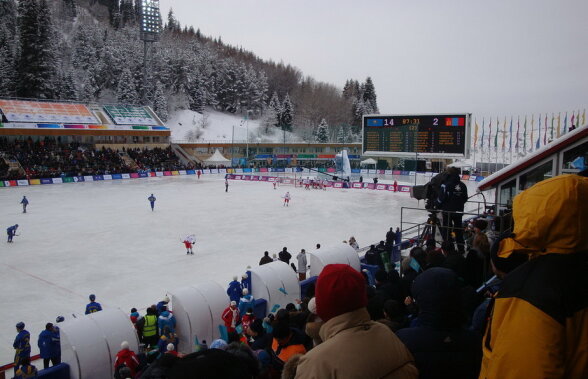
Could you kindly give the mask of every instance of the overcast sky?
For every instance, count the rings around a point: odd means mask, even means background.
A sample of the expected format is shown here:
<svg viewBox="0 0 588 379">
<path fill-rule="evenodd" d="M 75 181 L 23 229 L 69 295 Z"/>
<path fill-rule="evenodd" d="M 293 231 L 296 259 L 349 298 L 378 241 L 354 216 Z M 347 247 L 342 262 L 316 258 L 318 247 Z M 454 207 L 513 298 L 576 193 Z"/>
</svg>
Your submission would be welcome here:
<svg viewBox="0 0 588 379">
<path fill-rule="evenodd" d="M 473 0 L 411 0 L 160 0 L 162 15 L 166 21 L 170 6 L 182 25 L 192 25 L 206 35 L 214 37 L 221 36 L 224 42 L 250 50 L 262 58 L 289 63 L 299 68 L 304 74 L 342 87 L 348 77 L 362 81 L 370 75 L 375 84 L 380 112 L 393 114 L 472 112 L 477 117 L 516 115 L 584 109 L 588 103 L 588 0 L 506 0 L 483 1 Z"/>
</svg>

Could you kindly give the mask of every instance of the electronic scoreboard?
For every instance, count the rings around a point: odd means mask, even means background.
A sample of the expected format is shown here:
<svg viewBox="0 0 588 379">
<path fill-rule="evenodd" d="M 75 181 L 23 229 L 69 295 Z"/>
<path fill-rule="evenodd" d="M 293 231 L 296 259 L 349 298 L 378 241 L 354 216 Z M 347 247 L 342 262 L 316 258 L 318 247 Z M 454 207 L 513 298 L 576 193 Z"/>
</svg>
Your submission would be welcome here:
<svg viewBox="0 0 588 379">
<path fill-rule="evenodd" d="M 439 157 L 456 158 L 469 157 L 470 135 L 470 114 L 464 113 L 462 114 L 413 115 L 363 115 L 363 137 L 362 150 L 364 155 L 386 157 L 399 157 L 415 155 L 434 158 Z"/>
</svg>

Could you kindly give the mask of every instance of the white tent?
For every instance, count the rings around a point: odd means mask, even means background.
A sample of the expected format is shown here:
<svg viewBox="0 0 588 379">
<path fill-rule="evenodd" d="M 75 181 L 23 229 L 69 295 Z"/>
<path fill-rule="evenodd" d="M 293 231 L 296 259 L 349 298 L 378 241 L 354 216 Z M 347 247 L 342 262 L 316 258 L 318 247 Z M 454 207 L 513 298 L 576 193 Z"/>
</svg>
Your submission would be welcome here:
<svg viewBox="0 0 588 379">
<path fill-rule="evenodd" d="M 216 166 L 221 165 L 229 165 L 231 161 L 227 159 L 220 153 L 218 149 L 216 149 L 213 155 L 203 161 L 206 165 Z"/>
<path fill-rule="evenodd" d="M 368 159 L 361 161 L 360 164 L 361 166 L 370 165 L 376 165 L 377 163 L 377 161 L 371 158 L 368 158 Z"/>
</svg>

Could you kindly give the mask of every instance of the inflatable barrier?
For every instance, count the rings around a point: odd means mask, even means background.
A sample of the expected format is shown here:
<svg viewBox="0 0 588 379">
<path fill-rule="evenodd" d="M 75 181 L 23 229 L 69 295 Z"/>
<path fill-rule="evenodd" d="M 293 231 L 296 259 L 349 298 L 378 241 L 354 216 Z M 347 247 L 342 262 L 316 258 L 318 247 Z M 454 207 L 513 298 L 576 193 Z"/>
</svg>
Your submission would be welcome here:
<svg viewBox="0 0 588 379">
<path fill-rule="evenodd" d="M 276 261 L 264 265 L 255 267 L 250 270 L 251 277 L 252 295 L 255 299 L 262 298 L 267 300 L 266 314 L 270 312 L 275 313 L 277 309 L 284 308 L 289 303 L 295 304 L 296 299 L 301 299 L 300 286 L 296 272 L 287 264 L 281 261 Z"/>
<path fill-rule="evenodd" d="M 105 309 L 105 310 L 77 318 L 73 318 L 59 324 L 61 341 L 62 361 L 70 366 L 70 378 L 75 379 L 93 379 L 112 378 L 114 374 L 114 361 L 123 341 L 127 341 L 131 350 L 138 352 L 139 342 L 135 329 L 130 320 L 128 315 L 119 309 Z"/>
<path fill-rule="evenodd" d="M 358 271 L 361 271 L 361 267 L 359 257 L 357 251 L 347 244 L 341 244 L 340 246 L 328 248 L 323 248 L 307 253 L 310 266 L 310 272 L 311 276 L 318 276 L 325 266 L 329 264 L 347 264 L 349 265 Z"/>
</svg>

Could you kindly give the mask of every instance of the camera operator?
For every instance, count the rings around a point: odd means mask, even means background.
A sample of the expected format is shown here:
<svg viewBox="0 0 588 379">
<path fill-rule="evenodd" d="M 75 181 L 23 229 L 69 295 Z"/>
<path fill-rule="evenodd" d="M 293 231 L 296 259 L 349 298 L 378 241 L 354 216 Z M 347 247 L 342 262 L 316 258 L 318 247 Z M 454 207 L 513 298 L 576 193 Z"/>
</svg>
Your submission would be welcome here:
<svg viewBox="0 0 588 379">
<path fill-rule="evenodd" d="M 442 225 L 441 232 L 445 241 L 451 241 L 451 232 L 455 232 L 455 241 L 457 244 L 458 250 L 461 254 L 465 253 L 462 221 L 464 206 L 468 198 L 467 187 L 460 179 L 458 169 L 454 167 L 449 167 L 446 171 L 445 177 L 440 187 L 438 197 L 436 202 L 437 208 L 442 211 Z"/>
</svg>

